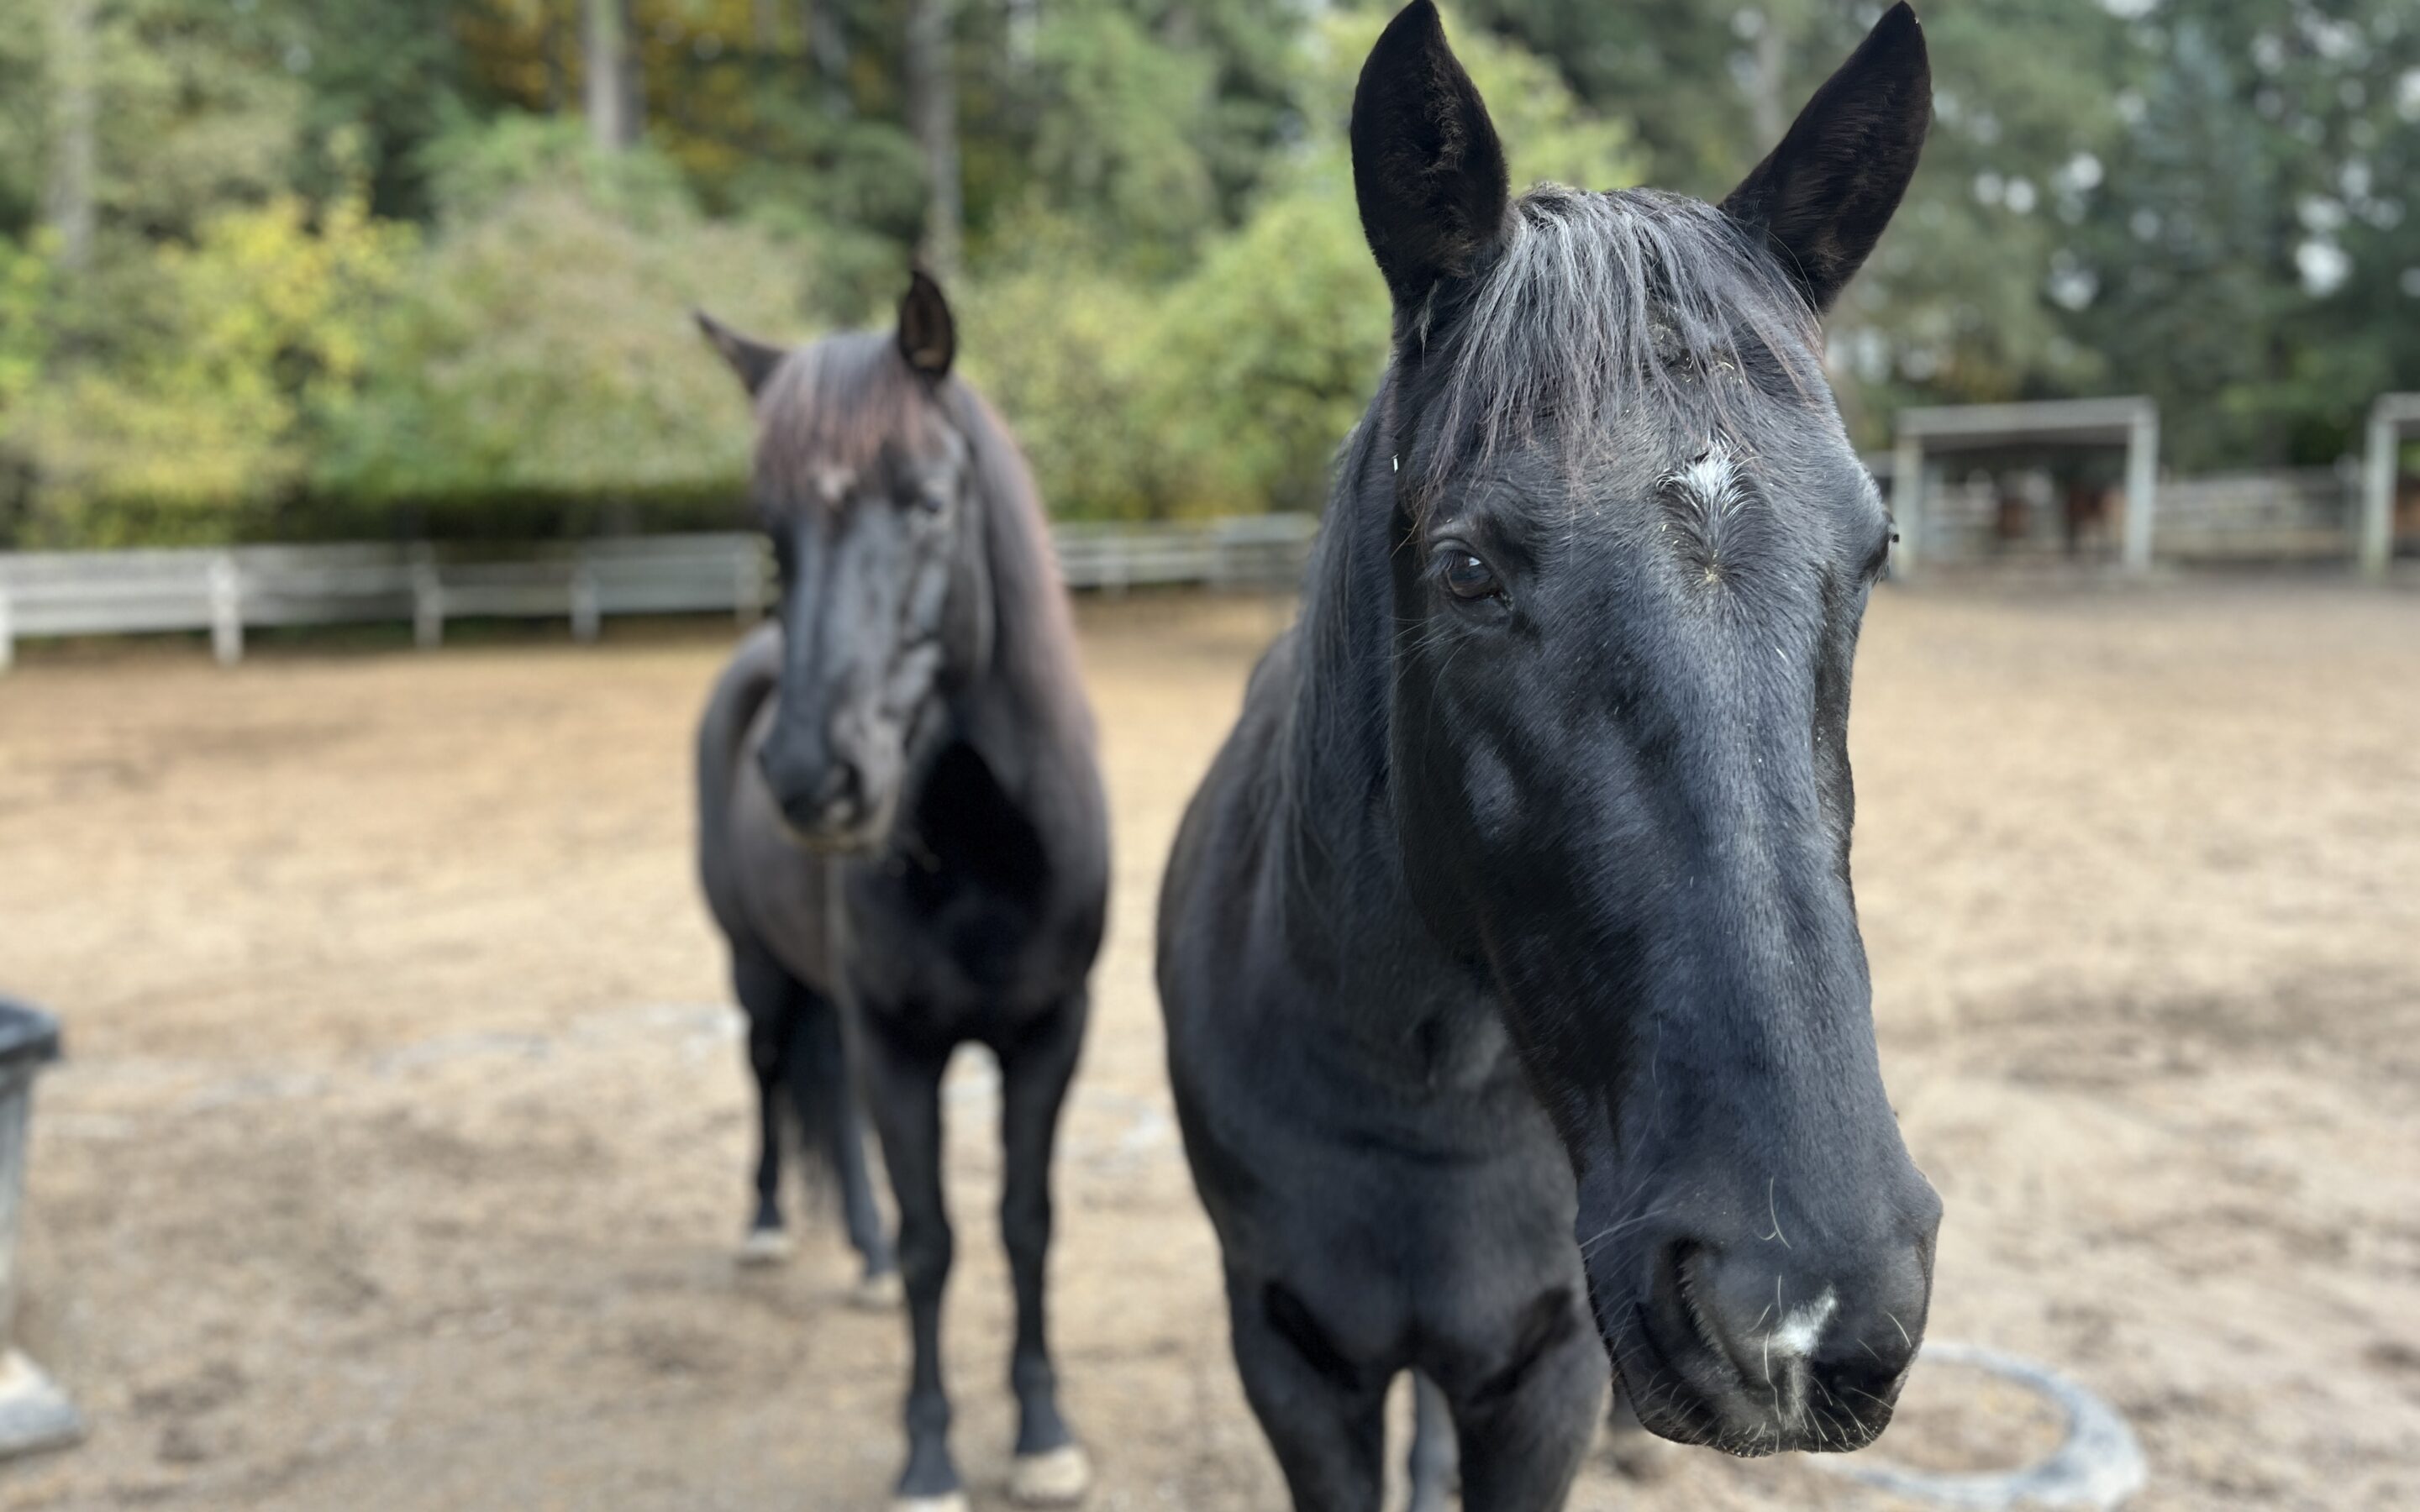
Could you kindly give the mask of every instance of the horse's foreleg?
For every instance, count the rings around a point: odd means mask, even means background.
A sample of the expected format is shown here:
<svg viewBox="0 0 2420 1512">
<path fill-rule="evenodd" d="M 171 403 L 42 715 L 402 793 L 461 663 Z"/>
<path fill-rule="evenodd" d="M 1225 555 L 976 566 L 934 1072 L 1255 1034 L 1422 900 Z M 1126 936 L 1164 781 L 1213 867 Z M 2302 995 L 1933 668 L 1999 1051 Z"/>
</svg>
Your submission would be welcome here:
<svg viewBox="0 0 2420 1512">
<path fill-rule="evenodd" d="M 755 1208 L 740 1255 L 744 1263 L 765 1264 L 784 1257 L 788 1248 L 780 1196 L 783 1094 L 790 1013 L 789 980 L 779 967 L 750 947 L 736 947 L 733 966 L 735 989 L 748 1015 L 747 1056 L 757 1091 L 759 1146 L 754 1176 Z"/>
<path fill-rule="evenodd" d="M 1012 1266 L 1016 1319 L 1010 1381 L 1021 1412 L 1010 1490 L 1016 1501 L 1031 1505 L 1064 1504 L 1079 1499 L 1090 1485 L 1090 1466 L 1060 1413 L 1055 1373 L 1047 1344 L 1046 1264 L 1052 1226 L 1050 1178 L 1055 1139 L 1065 1095 L 1078 1059 L 1088 1004 L 1079 993 L 1025 1039 L 1004 1049 L 1001 1058 L 1004 1169 L 1001 1216 L 1003 1242 Z"/>
<path fill-rule="evenodd" d="M 823 995 L 800 985 L 796 1044 L 791 1055 L 791 1080 L 798 1094 L 801 1122 L 812 1122 L 818 1149 L 827 1153 L 837 1180 L 844 1221 L 850 1244 L 861 1257 L 863 1268 L 857 1299 L 861 1305 L 889 1305 L 899 1294 L 896 1259 L 876 1202 L 868 1170 L 860 1099 L 837 1005 Z"/>
<path fill-rule="evenodd" d="M 1458 1439 L 1464 1512 L 1551 1512 L 1563 1506 L 1603 1411 L 1607 1369 L 1602 1345 L 1583 1303 L 1567 1297 L 1528 1359 L 1510 1363 L 1479 1387 L 1450 1390 Z"/>
<path fill-rule="evenodd" d="M 1301 1301 L 1279 1285 L 1244 1280 L 1230 1273 L 1229 1292 L 1234 1354 L 1246 1395 L 1279 1459 L 1296 1512 L 1378 1512 L 1383 1493 L 1386 1391 L 1391 1371 L 1362 1367 L 1343 1357 Z"/>
<path fill-rule="evenodd" d="M 865 1035 L 862 1074 L 899 1212 L 898 1257 L 909 1315 L 913 1365 L 905 1412 L 909 1452 L 896 1492 L 901 1512 L 956 1512 L 967 1504 L 948 1444 L 951 1410 L 942 1380 L 939 1332 L 941 1301 L 952 1260 L 953 1238 L 945 1208 L 941 1166 L 940 1082 L 948 1057 L 899 1049 L 871 1024 Z"/>
</svg>

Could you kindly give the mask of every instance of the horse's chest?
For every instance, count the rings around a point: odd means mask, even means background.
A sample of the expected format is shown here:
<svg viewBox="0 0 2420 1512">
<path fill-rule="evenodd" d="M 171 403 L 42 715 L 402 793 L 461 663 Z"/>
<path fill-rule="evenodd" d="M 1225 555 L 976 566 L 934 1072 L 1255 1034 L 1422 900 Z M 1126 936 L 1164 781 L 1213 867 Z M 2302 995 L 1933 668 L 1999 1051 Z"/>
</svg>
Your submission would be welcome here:
<svg viewBox="0 0 2420 1512">
<path fill-rule="evenodd" d="M 954 997 L 968 994 L 998 994 L 1015 988 L 1031 974 L 1047 932 L 1044 897 L 1005 893 L 970 877 L 908 862 L 866 891 L 856 913 L 860 921 L 853 943 L 852 973 L 863 987 L 896 1000 Z"/>
<path fill-rule="evenodd" d="M 851 889 L 852 912 L 861 919 L 851 973 L 870 991 L 897 1002 L 1049 997 L 1064 990 L 1068 970 L 1080 976 L 1098 931 L 1099 900 L 1086 900 L 1034 819 L 1002 791 L 972 749 L 957 746 L 938 760 L 895 852 L 860 875 Z"/>
</svg>

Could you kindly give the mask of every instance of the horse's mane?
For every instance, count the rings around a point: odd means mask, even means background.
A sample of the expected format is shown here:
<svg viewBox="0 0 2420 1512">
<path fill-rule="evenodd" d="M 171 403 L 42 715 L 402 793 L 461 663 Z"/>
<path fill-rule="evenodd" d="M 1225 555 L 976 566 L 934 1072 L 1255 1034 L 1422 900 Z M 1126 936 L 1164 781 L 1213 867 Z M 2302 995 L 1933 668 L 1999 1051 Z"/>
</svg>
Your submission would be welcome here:
<svg viewBox="0 0 2420 1512">
<path fill-rule="evenodd" d="M 1816 316 L 1760 241 L 1713 205 L 1648 189 L 1597 193 L 1544 183 L 1513 202 L 1503 244 L 1484 271 L 1399 327 L 1397 350 L 1370 409 L 1344 445 L 1305 592 L 1298 693 L 1283 781 L 1298 844 L 1320 847 L 1333 821 L 1352 822 L 1383 795 L 1393 510 L 1399 492 L 1416 513 L 1433 506 L 1453 480 L 1515 445 L 1550 442 L 1570 471 L 1616 453 L 1658 413 L 1684 413 L 1715 427 L 1742 420 L 1741 399 L 1750 388 L 1770 397 L 1827 404 Z"/>
<path fill-rule="evenodd" d="M 977 502 L 985 524 L 996 617 L 991 667 L 1069 728 L 1090 736 L 1091 719 L 1078 687 L 1074 623 L 1031 470 L 1001 419 L 972 386 L 953 376 L 935 381 L 910 369 L 889 331 L 830 335 L 786 356 L 768 380 L 758 399 L 758 475 L 778 497 L 810 505 L 822 501 L 821 474 L 830 468 L 861 471 L 874 466 L 886 444 L 896 443 L 912 455 L 932 443 L 931 426 L 946 418 L 973 452 Z"/>
</svg>

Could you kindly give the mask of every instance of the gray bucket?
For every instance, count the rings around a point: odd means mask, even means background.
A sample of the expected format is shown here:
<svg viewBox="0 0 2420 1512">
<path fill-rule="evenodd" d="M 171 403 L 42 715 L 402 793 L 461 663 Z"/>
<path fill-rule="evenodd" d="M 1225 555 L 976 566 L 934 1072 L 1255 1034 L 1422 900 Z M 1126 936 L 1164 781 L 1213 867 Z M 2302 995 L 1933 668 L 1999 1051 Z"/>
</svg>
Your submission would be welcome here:
<svg viewBox="0 0 2420 1512">
<path fill-rule="evenodd" d="M 14 1346 L 17 1247 L 25 1178 L 27 1137 L 34 1079 L 42 1067 L 59 1057 L 59 1025 L 49 1013 L 0 996 L 0 1458 L 73 1443 L 83 1433 L 82 1418 L 61 1390 Z"/>
</svg>

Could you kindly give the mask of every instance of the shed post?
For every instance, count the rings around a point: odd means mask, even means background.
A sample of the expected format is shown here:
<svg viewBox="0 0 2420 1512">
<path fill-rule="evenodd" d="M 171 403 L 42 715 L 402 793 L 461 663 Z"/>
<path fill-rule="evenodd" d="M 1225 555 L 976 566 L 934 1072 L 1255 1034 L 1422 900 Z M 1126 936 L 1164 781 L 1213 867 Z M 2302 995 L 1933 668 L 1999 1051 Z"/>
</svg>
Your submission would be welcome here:
<svg viewBox="0 0 2420 1512">
<path fill-rule="evenodd" d="M 1899 539 L 1890 567 L 1894 578 L 1910 579 L 1916 577 L 1924 549 L 1925 461 L 1921 438 L 1902 428 L 1897 439 L 1892 470 L 1891 509 Z"/>
<path fill-rule="evenodd" d="M 2362 573 L 2372 579 L 2384 579 L 2392 558 L 2394 501 L 2399 431 L 2393 410 L 2392 396 L 2381 396 L 2374 405 L 2368 421 L 2363 481 L 2362 508 L 2358 538 L 2358 560 Z"/>
<path fill-rule="evenodd" d="M 2152 563 L 2154 517 L 2156 508 L 2159 420 L 2156 408 L 2146 403 L 2129 424 L 2126 463 L 2126 514 L 2122 555 L 2123 570 L 2132 575 L 2147 574 Z"/>
</svg>

